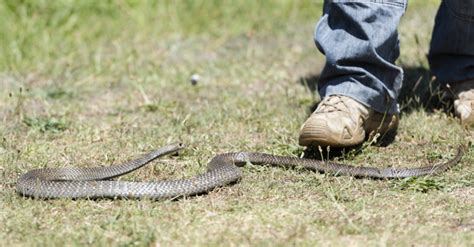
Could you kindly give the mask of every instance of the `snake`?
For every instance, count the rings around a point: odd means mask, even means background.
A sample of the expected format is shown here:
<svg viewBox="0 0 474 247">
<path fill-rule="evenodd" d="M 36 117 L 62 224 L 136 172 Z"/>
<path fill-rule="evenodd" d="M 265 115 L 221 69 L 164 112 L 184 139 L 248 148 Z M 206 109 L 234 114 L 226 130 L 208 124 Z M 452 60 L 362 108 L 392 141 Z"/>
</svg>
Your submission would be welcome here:
<svg viewBox="0 0 474 247">
<path fill-rule="evenodd" d="M 142 167 L 154 160 L 165 155 L 174 154 L 183 149 L 185 145 L 181 143 L 167 145 L 145 154 L 139 158 L 120 164 L 104 167 L 75 167 L 53 168 L 42 168 L 29 171 L 24 174 L 17 180 L 16 191 L 23 196 L 39 199 L 68 198 L 88 198 L 92 199 L 105 198 L 119 198 L 132 199 L 147 198 L 156 200 L 180 198 L 207 193 L 216 188 L 235 183 L 241 179 L 242 175 L 241 167 L 248 163 L 259 165 L 281 166 L 287 168 L 301 168 L 318 172 L 339 175 L 380 179 L 392 179 L 440 174 L 458 163 L 462 158 L 464 151 L 463 145 L 459 147 L 455 156 L 450 160 L 431 165 L 412 168 L 398 168 L 394 167 L 382 168 L 349 165 L 330 161 L 323 161 L 314 159 L 275 155 L 255 152 L 238 152 L 218 154 L 211 159 L 205 172 L 192 177 L 179 179 L 144 182 L 126 181 L 117 181 L 112 179 L 129 173 Z"/>
</svg>

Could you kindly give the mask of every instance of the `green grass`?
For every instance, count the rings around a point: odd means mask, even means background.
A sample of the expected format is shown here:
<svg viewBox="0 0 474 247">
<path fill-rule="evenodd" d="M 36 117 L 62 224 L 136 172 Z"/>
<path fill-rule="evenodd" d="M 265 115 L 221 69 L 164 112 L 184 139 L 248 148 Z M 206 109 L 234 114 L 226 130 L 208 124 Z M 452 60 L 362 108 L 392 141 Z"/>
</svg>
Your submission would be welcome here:
<svg viewBox="0 0 474 247">
<path fill-rule="evenodd" d="M 39 201 L 21 197 L 14 191 L 16 179 L 27 170 L 40 167 L 97 166 L 121 162 L 167 143 L 182 141 L 190 146 L 178 157 L 168 157 L 121 179 L 143 181 L 186 177 L 204 171 L 207 161 L 217 153 L 242 150 L 297 156 L 304 151 L 297 144 L 298 129 L 305 119 L 316 96 L 300 83 L 300 79 L 318 74 L 324 61 L 313 45 L 312 33 L 322 6 L 314 1 L 127 1 L 25 1 L 0 2 L 0 213 L 0 245 L 185 245 L 326 245 L 471 246 L 474 242 L 474 152 L 471 145 L 460 165 L 440 176 L 388 181 L 334 177 L 305 171 L 253 166 L 243 168 L 244 176 L 240 183 L 212 191 L 208 194 L 176 201 L 122 200 L 55 200 Z M 396 141 L 388 147 L 364 146 L 360 153 L 348 155 L 344 162 L 360 165 L 413 167 L 452 157 L 456 146 L 472 138 L 472 132 L 464 131 L 450 114 L 429 108 L 417 93 L 402 104 L 405 109 Z M 407 69 L 407 85 L 421 79 L 426 85 L 430 80 L 425 59 L 437 1 L 423 5 L 413 0 L 401 24 L 402 53 L 399 63 Z M 188 80 L 195 72 L 203 79 L 193 86 Z"/>
</svg>

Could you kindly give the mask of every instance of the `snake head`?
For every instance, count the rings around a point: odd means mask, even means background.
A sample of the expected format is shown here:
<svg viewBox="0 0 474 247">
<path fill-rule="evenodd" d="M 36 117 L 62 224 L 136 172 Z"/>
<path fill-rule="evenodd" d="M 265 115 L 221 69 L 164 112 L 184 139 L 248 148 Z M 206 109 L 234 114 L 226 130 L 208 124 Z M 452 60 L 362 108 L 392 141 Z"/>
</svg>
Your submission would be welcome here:
<svg viewBox="0 0 474 247">
<path fill-rule="evenodd" d="M 163 155 L 170 154 L 175 154 L 179 151 L 185 148 L 186 147 L 185 144 L 181 143 L 174 143 L 172 144 L 171 144 L 164 146 L 157 150 L 158 151 Z"/>
</svg>

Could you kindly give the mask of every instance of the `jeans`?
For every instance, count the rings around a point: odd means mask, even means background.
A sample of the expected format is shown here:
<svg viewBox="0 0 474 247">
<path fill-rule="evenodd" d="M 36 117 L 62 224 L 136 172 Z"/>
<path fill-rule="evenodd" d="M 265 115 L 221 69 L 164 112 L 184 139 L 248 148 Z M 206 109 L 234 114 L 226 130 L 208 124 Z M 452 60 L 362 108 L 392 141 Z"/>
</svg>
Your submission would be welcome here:
<svg viewBox="0 0 474 247">
<path fill-rule="evenodd" d="M 403 75 L 403 70 L 394 63 L 399 56 L 399 42 L 397 29 L 399 22 L 407 7 L 407 0 L 325 0 L 323 15 L 316 27 L 315 34 L 315 42 L 317 47 L 326 57 L 326 62 L 319 81 L 319 92 L 322 97 L 333 95 L 344 95 L 352 98 L 380 113 L 398 114 L 397 99 L 402 85 Z M 432 72 L 441 83 L 454 83 L 474 78 L 474 0 L 443 0 L 436 16 L 428 58 Z"/>
</svg>

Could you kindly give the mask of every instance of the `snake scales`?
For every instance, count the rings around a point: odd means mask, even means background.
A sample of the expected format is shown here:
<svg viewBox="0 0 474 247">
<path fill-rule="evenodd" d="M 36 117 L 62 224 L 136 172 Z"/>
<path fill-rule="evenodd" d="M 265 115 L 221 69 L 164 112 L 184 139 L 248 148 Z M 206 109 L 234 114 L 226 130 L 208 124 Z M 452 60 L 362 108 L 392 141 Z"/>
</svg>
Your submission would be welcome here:
<svg viewBox="0 0 474 247">
<path fill-rule="evenodd" d="M 301 167 L 307 169 L 320 172 L 360 177 L 381 178 L 399 178 L 437 174 L 446 170 L 458 163 L 463 155 L 463 148 L 460 146 L 455 157 L 443 163 L 415 168 L 387 168 L 359 167 L 332 162 L 301 158 L 278 156 L 261 153 L 241 152 L 220 154 L 215 156 L 208 164 L 207 171 L 191 178 L 150 182 L 137 182 L 115 181 L 109 179 L 129 173 L 164 155 L 175 153 L 184 148 L 184 144 L 172 144 L 149 153 L 137 159 L 118 165 L 106 167 L 80 168 L 73 167 L 65 168 L 47 168 L 32 170 L 21 176 L 17 183 L 17 192 L 23 195 L 38 198 L 140 198 L 163 199 L 194 195 L 207 192 L 214 188 L 238 181 L 241 177 L 241 172 L 238 167 L 248 162 L 255 164 L 264 164 L 280 166 L 291 168 Z"/>
</svg>

